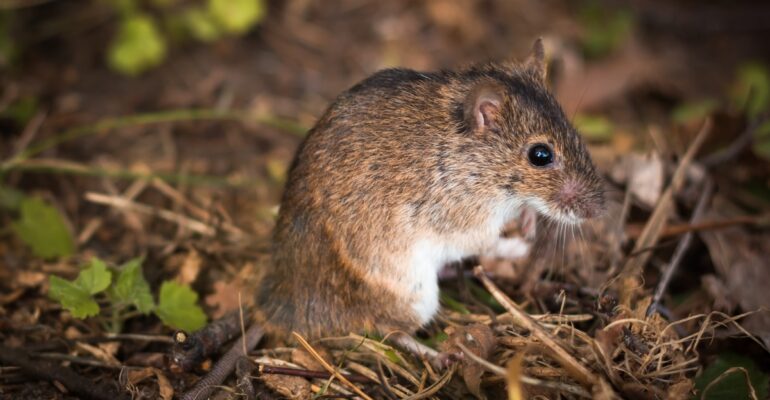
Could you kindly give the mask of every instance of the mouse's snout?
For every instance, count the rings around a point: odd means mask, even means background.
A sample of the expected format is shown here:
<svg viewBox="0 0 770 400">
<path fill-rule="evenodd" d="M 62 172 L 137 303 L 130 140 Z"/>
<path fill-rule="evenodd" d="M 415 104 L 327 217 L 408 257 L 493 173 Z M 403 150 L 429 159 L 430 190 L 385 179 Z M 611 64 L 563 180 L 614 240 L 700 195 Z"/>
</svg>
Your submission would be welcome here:
<svg viewBox="0 0 770 400">
<path fill-rule="evenodd" d="M 599 184 L 592 182 L 585 182 L 575 178 L 565 181 L 556 194 L 554 200 L 562 214 L 579 220 L 597 217 L 603 213 L 605 208 L 603 192 Z"/>
</svg>

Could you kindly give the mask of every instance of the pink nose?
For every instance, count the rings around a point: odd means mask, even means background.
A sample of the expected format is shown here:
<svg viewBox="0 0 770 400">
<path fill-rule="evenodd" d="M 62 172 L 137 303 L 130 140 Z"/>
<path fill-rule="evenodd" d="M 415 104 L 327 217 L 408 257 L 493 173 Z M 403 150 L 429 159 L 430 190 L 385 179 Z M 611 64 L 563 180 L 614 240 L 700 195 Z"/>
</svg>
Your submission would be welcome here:
<svg viewBox="0 0 770 400">
<path fill-rule="evenodd" d="M 563 185 L 561 189 L 556 196 L 556 201 L 563 210 L 572 212 L 580 218 L 590 218 L 598 216 L 601 212 L 603 208 L 603 198 L 601 192 L 591 189 L 581 182 L 574 180 L 568 180 Z"/>
</svg>

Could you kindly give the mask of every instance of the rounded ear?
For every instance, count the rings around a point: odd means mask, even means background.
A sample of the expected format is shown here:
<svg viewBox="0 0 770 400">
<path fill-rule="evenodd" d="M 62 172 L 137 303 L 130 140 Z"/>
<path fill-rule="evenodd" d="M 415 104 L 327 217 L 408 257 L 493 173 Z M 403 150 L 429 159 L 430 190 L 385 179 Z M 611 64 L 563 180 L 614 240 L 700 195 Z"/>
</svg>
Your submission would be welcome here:
<svg viewBox="0 0 770 400">
<path fill-rule="evenodd" d="M 469 127 L 476 133 L 480 133 L 489 130 L 496 130 L 500 128 L 501 118 L 501 110 L 503 101 L 502 88 L 496 84 L 487 82 L 483 82 L 478 84 L 471 90 L 466 99 L 465 104 L 465 117 Z"/>
<path fill-rule="evenodd" d="M 546 83 L 547 65 L 545 58 L 545 52 L 542 38 L 537 38 L 533 45 L 531 53 L 524 64 L 525 70 L 539 81 L 544 84 Z"/>
</svg>

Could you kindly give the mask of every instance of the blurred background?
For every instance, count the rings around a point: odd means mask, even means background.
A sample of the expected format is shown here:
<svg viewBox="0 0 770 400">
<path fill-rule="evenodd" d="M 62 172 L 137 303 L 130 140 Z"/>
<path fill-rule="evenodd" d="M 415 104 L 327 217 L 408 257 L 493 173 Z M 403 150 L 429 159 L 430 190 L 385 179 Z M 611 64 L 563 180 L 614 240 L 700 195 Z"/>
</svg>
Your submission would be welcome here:
<svg viewBox="0 0 770 400">
<path fill-rule="evenodd" d="M 767 119 L 770 97 L 770 3 L 764 1 L 460 0 L 392 1 L 228 0 L 0 0 L 0 265 L 1 287 L 13 296 L 0 298 L 4 315 L 16 321 L 40 322 L 31 305 L 49 307 L 38 291 L 50 272 L 74 275 L 77 263 L 94 255 L 118 262 L 141 255 L 146 257 L 145 275 L 154 287 L 160 278 L 173 277 L 196 286 L 212 318 L 237 304 L 231 285 L 249 281 L 264 255 L 287 169 L 298 143 L 336 95 L 379 69 L 398 66 L 422 70 L 449 68 L 492 59 L 525 59 L 535 38 L 543 37 L 549 64 L 549 85 L 576 126 L 587 138 L 599 168 L 617 187 L 634 191 L 628 235 L 637 235 L 678 161 L 709 115 L 715 125 L 700 154 L 719 155 L 711 165 L 719 190 L 740 213 L 766 214 L 770 207 L 770 124 Z M 767 262 L 755 261 L 755 271 L 731 280 L 722 268 L 702 253 L 737 258 L 742 254 L 714 253 L 718 245 L 699 241 L 691 266 L 698 274 L 677 281 L 674 292 L 682 294 L 682 317 L 697 310 L 747 311 L 769 305 L 760 285 L 768 283 Z M 759 255 L 770 255 L 764 231 L 727 238 Z M 770 342 L 770 318 L 753 330 Z M 683 206 L 686 211 L 695 203 L 691 195 Z M 54 314 L 44 323 L 59 326 Z M 744 287 L 742 299 L 729 298 Z"/>
</svg>

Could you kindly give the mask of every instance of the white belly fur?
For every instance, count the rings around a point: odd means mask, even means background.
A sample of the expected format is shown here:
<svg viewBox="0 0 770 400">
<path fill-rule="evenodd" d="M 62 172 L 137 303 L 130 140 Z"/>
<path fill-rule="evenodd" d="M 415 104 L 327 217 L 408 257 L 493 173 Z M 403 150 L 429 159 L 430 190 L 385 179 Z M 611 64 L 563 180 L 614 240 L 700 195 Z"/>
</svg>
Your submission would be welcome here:
<svg viewBox="0 0 770 400">
<path fill-rule="evenodd" d="M 414 241 L 409 252 L 407 279 L 403 282 L 409 288 L 412 301 L 412 308 L 419 318 L 422 325 L 428 323 L 435 315 L 439 307 L 438 272 L 447 264 L 471 256 L 480 255 L 493 249 L 500 239 L 500 233 L 506 223 L 519 214 L 520 208 L 518 203 L 510 203 L 493 208 L 487 223 L 474 231 L 444 235 L 426 234 L 422 237 Z"/>
</svg>

